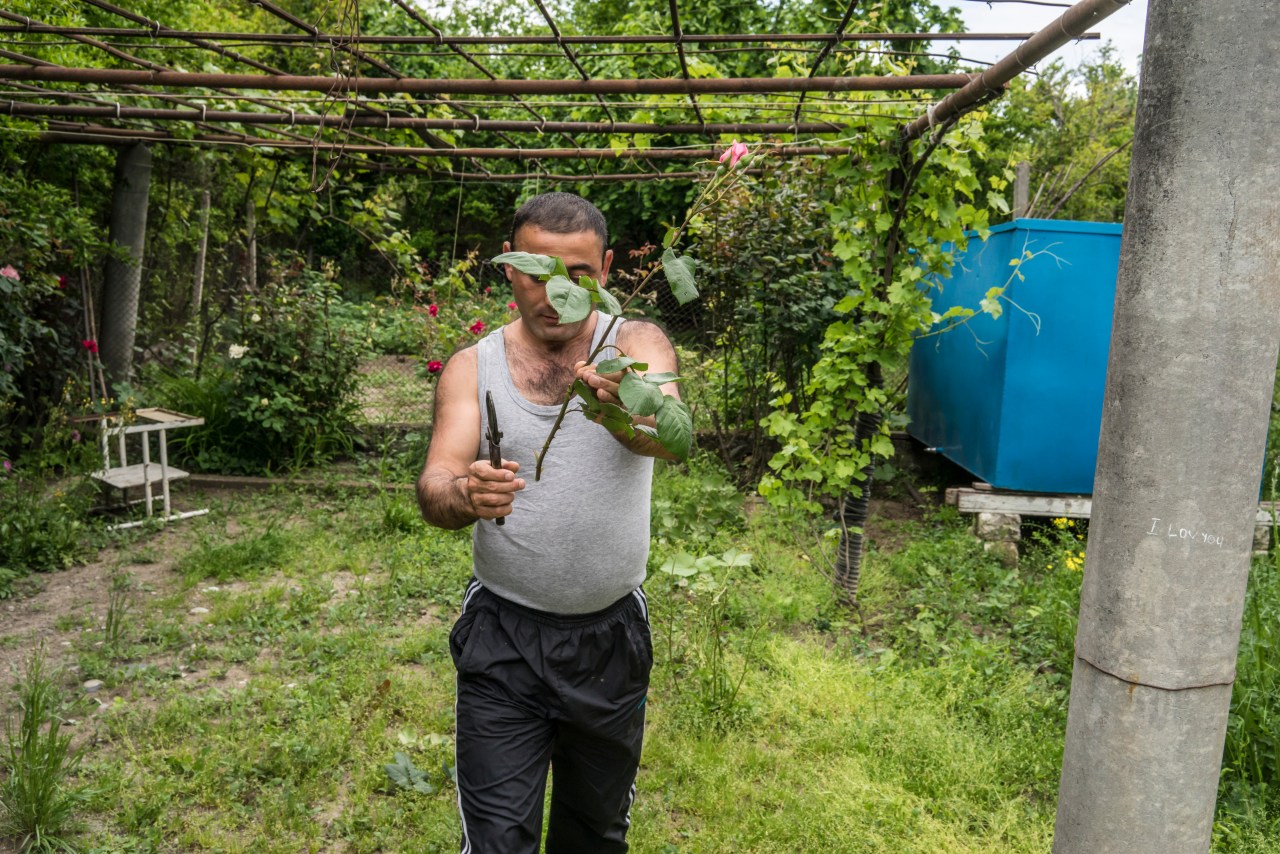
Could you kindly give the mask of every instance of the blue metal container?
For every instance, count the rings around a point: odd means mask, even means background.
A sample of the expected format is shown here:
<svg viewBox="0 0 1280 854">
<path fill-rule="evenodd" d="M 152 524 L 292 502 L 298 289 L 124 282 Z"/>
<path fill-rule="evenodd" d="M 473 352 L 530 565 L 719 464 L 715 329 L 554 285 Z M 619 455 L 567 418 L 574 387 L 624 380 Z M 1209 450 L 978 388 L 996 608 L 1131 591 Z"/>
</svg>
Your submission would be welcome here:
<svg viewBox="0 0 1280 854">
<path fill-rule="evenodd" d="M 1092 494 L 1120 248 L 1121 224 L 1020 219 L 993 228 L 987 242 L 972 241 L 934 297 L 934 310 L 940 314 L 956 305 L 977 309 L 991 287 L 1007 287 L 999 319 L 980 312 L 962 327 L 916 340 L 911 355 L 908 397 L 909 433 L 995 487 L 1028 492 Z M 1028 252 L 1038 254 L 1015 270 L 1011 263 Z"/>
</svg>

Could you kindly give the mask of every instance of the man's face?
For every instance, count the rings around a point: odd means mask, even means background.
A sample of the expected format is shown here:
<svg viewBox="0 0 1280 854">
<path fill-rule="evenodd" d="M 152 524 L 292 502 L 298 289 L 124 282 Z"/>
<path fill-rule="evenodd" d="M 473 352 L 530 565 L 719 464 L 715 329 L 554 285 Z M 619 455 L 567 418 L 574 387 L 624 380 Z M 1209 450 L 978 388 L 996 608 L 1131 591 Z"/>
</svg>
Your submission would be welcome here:
<svg viewBox="0 0 1280 854">
<path fill-rule="evenodd" d="M 535 226 L 521 226 L 514 236 L 514 244 L 504 242 L 504 251 L 517 251 L 558 257 L 562 259 L 574 283 L 583 274 L 605 285 L 613 256 L 611 250 L 606 252 L 599 236 L 590 230 L 565 234 L 550 232 Z M 562 325 L 547 297 L 545 283 L 508 265 L 504 265 L 506 276 L 512 285 L 514 297 L 526 329 L 538 340 L 550 343 L 559 343 L 571 340 L 582 330 L 587 320 Z"/>
</svg>

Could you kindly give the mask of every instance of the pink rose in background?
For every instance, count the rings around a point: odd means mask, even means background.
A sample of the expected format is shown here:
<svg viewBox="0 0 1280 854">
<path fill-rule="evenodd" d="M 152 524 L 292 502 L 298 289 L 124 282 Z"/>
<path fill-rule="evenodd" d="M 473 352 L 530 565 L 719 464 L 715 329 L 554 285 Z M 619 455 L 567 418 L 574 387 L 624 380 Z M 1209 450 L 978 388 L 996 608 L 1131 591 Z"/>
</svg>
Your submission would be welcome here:
<svg viewBox="0 0 1280 854">
<path fill-rule="evenodd" d="M 507 304 L 507 308 L 510 310 L 517 310 L 517 303 L 513 301 Z"/>
<path fill-rule="evenodd" d="M 86 339 L 82 341 L 82 346 L 91 353 L 98 354 L 99 350 L 98 343 L 95 339 Z"/>
<path fill-rule="evenodd" d="M 432 360 L 427 362 L 427 370 L 429 374 L 435 374 L 440 372 L 443 367 L 442 361 Z"/>
<path fill-rule="evenodd" d="M 6 265 L 2 268 L 0 268 L 0 275 L 8 278 L 14 281 L 20 281 L 20 276 L 17 270 L 11 265 Z"/>
<path fill-rule="evenodd" d="M 487 287 L 483 290 L 485 295 L 489 295 L 491 292 L 491 287 Z"/>
<path fill-rule="evenodd" d="M 720 164 L 724 164 L 728 159 L 728 168 L 733 169 L 742 157 L 749 153 L 748 145 L 735 140 L 730 147 L 723 152 L 719 159 Z"/>
<path fill-rule="evenodd" d="M 427 309 L 430 317 L 436 317 L 439 312 L 439 306 L 435 304 L 430 304 Z"/>
<path fill-rule="evenodd" d="M 12 463 L 7 459 L 3 461 L 3 468 L 6 473 L 11 472 L 12 468 Z"/>
<path fill-rule="evenodd" d="M 58 278 L 58 287 L 64 290 L 68 282 L 68 279 L 66 275 L 60 275 Z"/>
<path fill-rule="evenodd" d="M 486 324 L 482 321 L 478 320 L 468 328 L 471 333 L 477 335 L 481 333 L 486 328 Z"/>
</svg>

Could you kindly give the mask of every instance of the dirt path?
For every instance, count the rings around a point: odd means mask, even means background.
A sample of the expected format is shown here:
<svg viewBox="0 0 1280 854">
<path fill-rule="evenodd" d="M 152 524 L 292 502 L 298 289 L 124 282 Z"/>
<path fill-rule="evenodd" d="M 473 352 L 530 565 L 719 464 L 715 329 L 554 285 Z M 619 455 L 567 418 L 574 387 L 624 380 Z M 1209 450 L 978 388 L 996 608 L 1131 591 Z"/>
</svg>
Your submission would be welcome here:
<svg viewBox="0 0 1280 854">
<path fill-rule="evenodd" d="M 33 645 L 43 643 L 51 663 L 66 663 L 73 649 L 72 640 L 83 628 L 100 629 L 107 612 L 113 575 L 119 572 L 130 575 L 134 597 L 163 596 L 177 589 L 179 582 L 173 571 L 174 562 L 190 542 L 190 529 L 172 526 L 151 536 L 133 552 L 114 547 L 103 550 L 99 560 L 58 572 L 36 574 L 21 580 L 15 587 L 16 595 L 0 603 L 0 678 L 11 684 L 13 676 L 22 669 Z M 136 559 L 132 562 L 121 562 L 122 553 Z M 137 557 L 146 557 L 146 562 L 137 561 Z"/>
</svg>

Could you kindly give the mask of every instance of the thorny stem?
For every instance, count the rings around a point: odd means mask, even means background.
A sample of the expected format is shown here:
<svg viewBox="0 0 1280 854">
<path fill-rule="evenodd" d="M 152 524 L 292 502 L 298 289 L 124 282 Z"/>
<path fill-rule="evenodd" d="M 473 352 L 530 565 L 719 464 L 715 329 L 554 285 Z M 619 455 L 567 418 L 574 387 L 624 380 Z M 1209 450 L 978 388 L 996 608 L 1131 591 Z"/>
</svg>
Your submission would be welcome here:
<svg viewBox="0 0 1280 854">
<path fill-rule="evenodd" d="M 676 229 L 668 248 L 677 246 L 692 220 L 710 207 L 720 202 L 731 188 L 734 182 L 722 180 L 729 177 L 740 177 L 740 172 L 731 169 L 714 179 L 686 213 L 685 219 Z M 654 274 L 664 268 L 660 261 L 647 271 L 633 290 L 621 304 L 619 313 L 612 316 L 599 344 L 588 354 L 587 363 L 591 364 L 605 347 L 605 342 L 625 310 L 644 289 Z M 572 383 L 567 390 L 559 412 L 542 447 L 535 457 L 535 481 L 540 481 L 544 460 L 552 442 L 569 410 L 574 395 Z M 707 200 L 714 188 L 720 190 L 714 199 Z"/>
</svg>

